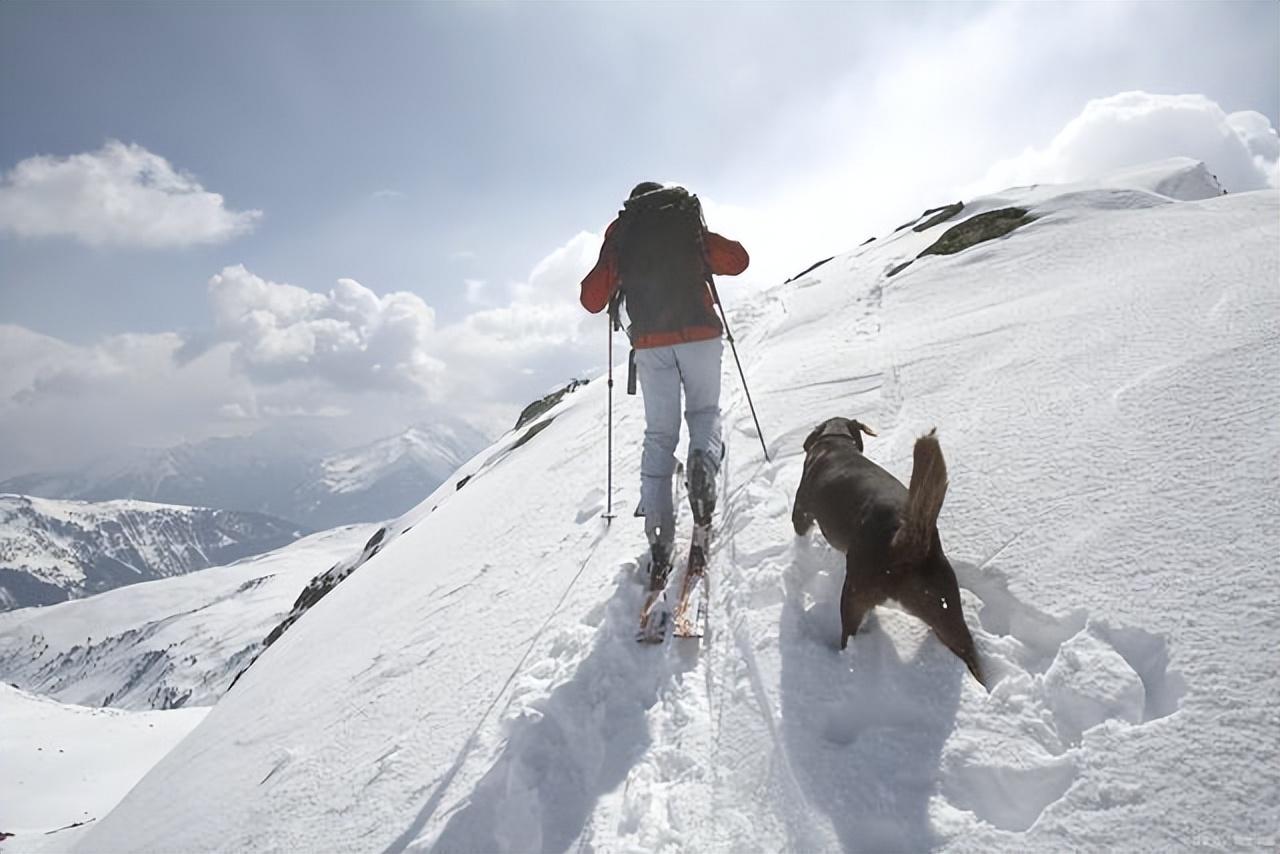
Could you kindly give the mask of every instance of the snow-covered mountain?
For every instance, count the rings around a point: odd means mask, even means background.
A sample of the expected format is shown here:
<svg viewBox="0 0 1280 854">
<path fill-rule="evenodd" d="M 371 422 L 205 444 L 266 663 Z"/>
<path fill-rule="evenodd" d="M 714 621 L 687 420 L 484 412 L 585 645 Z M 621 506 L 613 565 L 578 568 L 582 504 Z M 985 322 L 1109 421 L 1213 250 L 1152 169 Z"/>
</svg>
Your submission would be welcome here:
<svg viewBox="0 0 1280 854">
<path fill-rule="evenodd" d="M 0 483 L 0 491 L 54 498 L 100 501 L 124 498 L 259 512 L 293 520 L 313 531 L 356 522 L 377 521 L 401 515 L 439 484 L 460 463 L 488 443 L 484 436 L 463 423 L 442 421 L 434 425 L 413 427 L 401 433 L 354 449 L 336 449 L 316 434 L 296 431 L 268 431 L 249 437 L 222 438 L 165 449 L 130 450 L 77 472 L 28 474 Z"/>
<path fill-rule="evenodd" d="M 354 450 L 328 456 L 318 462 L 316 473 L 294 491 L 292 498 L 293 518 L 306 518 L 326 527 L 350 521 L 377 521 L 397 517 L 423 499 L 487 442 L 475 430 L 461 426 L 439 425 L 431 429 L 415 428 Z"/>
<path fill-rule="evenodd" d="M 217 438 L 197 443 L 184 443 L 171 448 L 128 448 L 72 471 L 31 473 L 0 482 L 0 491 L 63 499 L 94 501 L 130 499 L 194 506 L 207 506 L 267 513 L 286 517 L 277 508 L 287 507 L 293 490 L 309 476 L 318 460 L 335 450 L 312 434 L 294 431 L 264 431 L 253 436 Z"/>
<path fill-rule="evenodd" d="M 615 395 L 614 496 L 604 495 L 606 387 L 595 380 L 473 460 L 385 533 L 376 552 L 284 632 L 186 738 L 82 838 L 82 850 L 607 851 L 849 851 L 1274 850 L 1280 761 L 1276 731 L 1279 515 L 1280 199 L 1274 191 L 1219 196 L 1195 163 L 1179 162 L 1090 184 L 1015 189 L 944 210 L 758 294 L 722 288 L 772 458 L 763 457 L 731 358 L 725 357 L 725 462 L 711 566 L 710 632 L 699 644 L 636 645 L 643 532 L 631 517 L 643 427 L 640 399 Z M 855 416 L 878 430 L 866 452 L 905 480 L 916 436 L 937 426 L 952 481 L 939 525 L 990 686 L 985 690 L 921 624 L 893 606 L 879 608 L 843 652 L 837 646 L 843 561 L 817 534 L 797 539 L 789 515 L 811 426 L 830 415 Z"/>
<path fill-rule="evenodd" d="M 312 535 L 273 552 L 193 574 L 133 585 L 83 599 L 42 608 L 27 608 L 0 614 L 0 680 L 71 704 L 140 710 L 212 705 L 260 649 L 263 639 L 287 616 L 294 601 L 310 579 L 357 551 L 376 526 L 360 525 Z"/>
<path fill-rule="evenodd" d="M 0 610 L 55 603 L 145 581 L 181 575 L 268 551 L 294 541 L 305 532 L 294 523 L 261 514 L 167 505 L 127 500 L 100 502 L 61 501 L 18 495 L 0 495 Z"/>
</svg>

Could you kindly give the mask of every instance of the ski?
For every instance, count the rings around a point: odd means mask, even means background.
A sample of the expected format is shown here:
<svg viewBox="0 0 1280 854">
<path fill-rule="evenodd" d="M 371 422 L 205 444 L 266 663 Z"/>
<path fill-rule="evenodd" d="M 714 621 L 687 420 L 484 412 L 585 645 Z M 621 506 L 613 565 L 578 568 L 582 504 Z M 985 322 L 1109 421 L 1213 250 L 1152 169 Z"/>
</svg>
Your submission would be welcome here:
<svg viewBox="0 0 1280 854">
<path fill-rule="evenodd" d="M 665 576 L 657 589 L 650 589 L 646 595 L 640 618 L 640 624 L 636 639 L 639 643 L 656 644 L 664 643 L 670 619 L 671 612 L 666 600 Z"/>
<path fill-rule="evenodd" d="M 673 613 L 674 623 L 674 636 L 684 638 L 702 638 L 707 619 L 708 579 L 706 571 L 711 531 L 710 523 L 694 525 L 687 566 Z"/>
</svg>

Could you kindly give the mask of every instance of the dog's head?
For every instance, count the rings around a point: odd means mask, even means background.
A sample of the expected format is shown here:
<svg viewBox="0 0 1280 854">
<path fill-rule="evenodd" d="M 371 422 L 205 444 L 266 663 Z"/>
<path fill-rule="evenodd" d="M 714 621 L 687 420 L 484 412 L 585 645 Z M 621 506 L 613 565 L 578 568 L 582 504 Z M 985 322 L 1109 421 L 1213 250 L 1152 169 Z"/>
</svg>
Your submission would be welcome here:
<svg viewBox="0 0 1280 854">
<path fill-rule="evenodd" d="M 862 433 L 871 436 L 877 435 L 872 429 L 859 421 L 842 417 L 833 417 L 822 422 L 814 428 L 804 442 L 804 449 L 807 454 L 818 440 L 830 436 L 852 439 L 860 453 L 864 448 Z"/>
</svg>

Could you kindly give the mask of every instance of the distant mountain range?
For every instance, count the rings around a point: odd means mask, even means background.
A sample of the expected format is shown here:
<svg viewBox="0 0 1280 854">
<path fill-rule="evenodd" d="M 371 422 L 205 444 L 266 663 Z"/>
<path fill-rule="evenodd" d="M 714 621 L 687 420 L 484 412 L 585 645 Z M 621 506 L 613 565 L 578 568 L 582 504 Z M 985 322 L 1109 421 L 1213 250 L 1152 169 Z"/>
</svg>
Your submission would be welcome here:
<svg viewBox="0 0 1280 854">
<path fill-rule="evenodd" d="M 127 499 L 254 512 L 288 519 L 312 531 L 350 523 L 385 520 L 402 514 L 418 502 L 489 441 L 483 435 L 460 422 L 408 428 L 407 431 L 360 447 L 338 451 L 313 438 L 293 434 L 263 433 L 248 437 L 216 439 L 164 449 L 130 451 L 74 472 L 32 473 L 0 482 L 0 493 L 89 501 Z"/>
<path fill-rule="evenodd" d="M 54 500 L 17 495 L 0 495 L 0 610 L 52 604 L 144 581 L 181 575 L 278 548 L 307 533 L 291 522 L 257 513 L 174 506 L 127 500 L 96 503 Z"/>
</svg>

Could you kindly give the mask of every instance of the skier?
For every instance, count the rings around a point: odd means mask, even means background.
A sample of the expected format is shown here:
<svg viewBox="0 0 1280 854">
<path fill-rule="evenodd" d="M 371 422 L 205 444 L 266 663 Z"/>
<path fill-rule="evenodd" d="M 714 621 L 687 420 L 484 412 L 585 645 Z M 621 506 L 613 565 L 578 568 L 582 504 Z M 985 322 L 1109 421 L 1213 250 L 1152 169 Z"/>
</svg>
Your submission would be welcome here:
<svg viewBox="0 0 1280 854">
<path fill-rule="evenodd" d="M 633 188 L 622 212 L 607 228 L 597 263 L 581 282 L 580 303 L 593 314 L 610 307 L 614 313 L 621 298 L 626 301 L 634 369 L 640 381 L 646 422 L 642 454 L 640 502 L 634 515 L 643 517 L 651 554 L 650 590 L 662 590 L 671 567 L 675 528 L 672 486 L 680 428 L 681 388 L 685 396 L 685 416 L 689 430 L 689 451 L 686 465 L 690 502 L 696 525 L 705 530 L 709 526 L 715 503 L 715 483 L 723 453 L 719 405 L 723 327 L 716 314 L 709 282 L 711 274 L 736 275 L 748 268 L 749 256 L 741 244 L 706 229 L 696 197 L 679 187 L 644 181 Z"/>
</svg>

